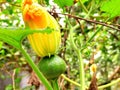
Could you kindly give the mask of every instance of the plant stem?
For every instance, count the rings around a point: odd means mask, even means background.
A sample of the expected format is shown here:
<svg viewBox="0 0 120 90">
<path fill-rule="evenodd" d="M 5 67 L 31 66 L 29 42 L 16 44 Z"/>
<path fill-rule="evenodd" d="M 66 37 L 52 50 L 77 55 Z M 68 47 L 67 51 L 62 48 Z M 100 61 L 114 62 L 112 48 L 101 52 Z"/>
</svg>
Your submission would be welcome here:
<svg viewBox="0 0 120 90">
<path fill-rule="evenodd" d="M 81 6 L 84 10 L 87 14 L 88 12 L 88 11 L 86 7 L 84 5 L 81 0 L 79 0 L 79 2 Z"/>
<path fill-rule="evenodd" d="M 78 83 L 68 78 L 63 74 L 61 74 L 62 77 L 69 82 L 77 86 L 81 87 L 81 84 Z"/>
<path fill-rule="evenodd" d="M 48 90 L 53 90 L 53 89 L 50 84 L 44 76 L 40 71 L 36 65 L 35 65 L 33 61 L 23 48 L 20 49 L 20 50 L 25 57 L 27 62 L 31 67 L 38 77 Z"/>
<path fill-rule="evenodd" d="M 80 89 L 81 90 L 85 90 L 85 76 L 84 67 L 84 63 L 82 57 L 81 52 L 74 42 L 73 35 L 73 31 L 77 29 L 79 26 L 79 24 L 75 25 L 77 26 L 72 27 L 68 19 L 66 17 L 66 19 L 68 22 L 68 24 L 71 29 L 70 30 L 70 35 L 69 33 L 70 37 L 70 41 L 73 48 L 77 54 L 79 61 L 79 66 L 80 74 L 79 72 L 81 86 Z M 89 15 L 92 10 L 92 7 L 88 13 L 88 11 L 84 5 L 81 1 L 82 0 L 79 0 L 80 3 L 83 8 L 86 12 L 87 14 L 85 18 L 89 17 Z M 80 22 L 83 23 L 84 23 L 84 21 Z"/>
<path fill-rule="evenodd" d="M 80 80 L 81 86 L 80 90 L 85 90 L 85 75 L 84 68 L 84 64 L 81 53 L 78 49 L 77 53 L 79 61 L 79 65 L 80 75 Z"/>
<path fill-rule="evenodd" d="M 88 42 L 89 44 L 94 38 L 97 34 L 103 27 L 104 26 L 100 26 L 96 31 L 89 39 L 86 43 L 81 49 L 80 51 L 82 51 L 88 46 Z M 105 21 L 106 23 L 109 19 L 109 18 Z"/>
<path fill-rule="evenodd" d="M 80 50 L 79 50 L 74 42 L 73 37 L 73 32 L 77 27 L 77 26 L 73 28 L 71 28 L 70 33 L 70 38 L 71 44 L 73 48 L 77 54 L 79 61 L 79 65 L 80 75 L 79 73 L 80 77 L 80 81 L 81 85 L 80 90 L 85 90 L 85 80 L 84 67 L 84 62 L 83 62 Z"/>
<path fill-rule="evenodd" d="M 113 85 L 120 82 L 120 78 L 118 78 L 118 79 L 111 82 L 107 84 L 99 86 L 98 87 L 99 90 L 102 89 L 104 89 L 105 88 Z M 66 80 L 71 83 L 77 86 L 81 87 L 81 84 L 77 83 L 78 82 L 73 81 L 65 76 L 64 74 L 60 75 Z M 88 89 L 88 87 L 85 88 Z"/>
<path fill-rule="evenodd" d="M 102 28 L 104 26 L 101 26 L 101 27 L 96 30 L 96 31 L 89 39 L 86 43 L 81 49 L 81 51 L 85 49 L 88 45 L 94 38 L 97 34 Z"/>
<path fill-rule="evenodd" d="M 50 80 L 51 84 L 53 88 L 53 90 L 60 90 L 59 86 L 58 85 L 58 80 L 56 79 L 52 80 Z"/>
<path fill-rule="evenodd" d="M 107 87 L 111 86 L 119 82 L 120 82 L 120 78 L 116 79 L 118 80 L 112 81 L 112 82 L 105 85 L 99 86 L 98 89 L 103 89 Z"/>
<path fill-rule="evenodd" d="M 15 88 L 15 77 L 16 69 L 13 70 L 12 78 L 13 86 L 13 90 L 17 90 Z"/>
<path fill-rule="evenodd" d="M 79 25 L 78 23 L 75 27 L 72 27 L 67 17 L 65 17 L 68 23 L 69 27 L 70 29 L 71 27 L 70 31 L 70 35 L 69 33 L 70 37 L 70 41 L 73 48 L 77 54 L 79 61 L 79 66 L 80 74 L 79 72 L 81 86 L 80 89 L 81 90 L 85 90 L 85 79 L 84 75 L 85 77 L 84 72 L 84 64 L 82 58 L 81 53 L 74 42 L 73 37 L 73 31 L 80 26 Z"/>
</svg>

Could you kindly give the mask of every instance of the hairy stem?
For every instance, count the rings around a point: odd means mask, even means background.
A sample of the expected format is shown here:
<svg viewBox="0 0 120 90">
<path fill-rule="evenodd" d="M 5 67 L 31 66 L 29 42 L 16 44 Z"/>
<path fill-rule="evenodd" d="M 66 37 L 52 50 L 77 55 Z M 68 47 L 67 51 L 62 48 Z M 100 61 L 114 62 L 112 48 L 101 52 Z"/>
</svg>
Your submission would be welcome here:
<svg viewBox="0 0 120 90">
<path fill-rule="evenodd" d="M 53 89 L 50 84 L 40 71 L 36 65 L 35 65 L 33 61 L 23 48 L 20 49 L 20 50 L 25 57 L 27 62 L 31 67 L 41 81 L 45 86 L 47 89 L 48 90 L 53 90 Z"/>
<path fill-rule="evenodd" d="M 80 50 L 79 50 L 74 42 L 73 37 L 73 32 L 77 27 L 77 26 L 73 28 L 71 28 L 70 33 L 70 41 L 73 48 L 77 54 L 79 61 L 79 65 L 80 75 L 79 73 L 80 77 L 80 81 L 81 85 L 80 90 L 85 90 L 85 78 L 84 69 L 84 65 L 83 61 Z"/>
</svg>

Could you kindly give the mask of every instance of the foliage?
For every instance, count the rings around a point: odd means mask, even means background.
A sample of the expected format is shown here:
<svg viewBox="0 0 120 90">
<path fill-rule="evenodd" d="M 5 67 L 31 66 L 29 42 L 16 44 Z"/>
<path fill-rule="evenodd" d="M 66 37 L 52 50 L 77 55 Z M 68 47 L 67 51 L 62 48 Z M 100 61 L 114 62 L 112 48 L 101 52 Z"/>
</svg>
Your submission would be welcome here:
<svg viewBox="0 0 120 90">
<path fill-rule="evenodd" d="M 80 79 L 79 74 L 81 73 L 79 70 L 79 58 L 77 53 L 74 47 L 74 43 L 77 48 L 78 51 L 81 51 L 81 55 L 84 62 L 85 78 L 85 83 L 88 88 L 90 85 L 93 73 L 90 69 L 90 68 L 92 64 L 96 64 L 97 66 L 97 70 L 96 74 L 97 80 L 97 86 L 104 85 L 118 78 L 120 78 L 119 72 L 120 72 L 120 38 L 120 25 L 119 27 L 120 21 L 120 17 L 119 19 L 120 11 L 119 5 L 120 1 L 118 0 L 105 0 L 107 1 L 101 0 L 65 0 L 56 0 L 52 1 L 56 4 L 52 5 L 50 1 L 51 0 L 39 0 L 43 6 L 47 5 L 46 6 L 46 8 L 49 8 L 49 12 L 56 18 L 61 26 L 62 38 L 62 44 L 61 46 L 59 55 L 64 59 L 67 64 L 67 70 L 64 74 L 70 79 L 78 83 L 80 83 Z M 20 68 L 14 77 L 15 77 L 15 87 L 16 89 L 20 89 L 19 84 L 19 79 L 20 80 L 17 76 L 24 70 L 29 67 L 28 66 L 24 58 L 19 51 L 10 45 L 15 45 L 16 48 L 20 47 L 19 46 L 17 42 L 23 40 L 23 44 L 25 48 L 29 53 L 32 58 L 35 62 L 38 62 L 37 58 L 39 58 L 37 56 L 31 48 L 27 39 L 22 40 L 24 39 L 22 38 L 27 35 L 29 33 L 33 33 L 33 31 L 21 30 L 20 29 L 24 29 L 24 24 L 22 20 L 21 7 L 21 1 L 23 0 L 15 0 L 11 2 L 11 0 L 0 0 L 0 13 L 0 39 L 3 39 L 2 37 L 7 37 L 3 40 L 6 42 L 0 41 L 0 66 L 2 71 L 8 72 L 12 72 L 11 75 L 13 75 L 13 72 L 16 68 Z M 61 86 L 61 89 L 70 90 L 79 90 L 79 86 L 75 85 L 71 83 L 65 79 Z M 107 90 L 117 90 L 118 86 L 118 84 L 114 85 L 112 85 L 104 89 Z M 72 46 L 70 34 L 71 28 L 75 28 L 72 33 L 72 38 L 73 44 Z M 6 86 L 6 90 L 7 90 L 8 87 L 9 89 L 14 88 L 12 84 Z M 60 82 L 62 82 L 64 78 L 60 77 Z M 0 77 L 1 75 L 5 76 L 1 73 L 0 72 Z M 10 31 L 6 30 L 6 28 L 10 30 L 12 31 Z M 112 28 L 108 27 L 110 26 L 114 27 Z M 8 39 L 10 40 L 12 41 L 8 42 Z M 13 43 L 9 45 L 7 43 Z M 4 68 L 6 64 L 7 68 Z M 59 7 L 56 6 L 57 3 Z M 87 10 L 88 12 L 85 11 Z M 90 20 L 92 21 L 87 21 Z"/>
<path fill-rule="evenodd" d="M 62 8 L 63 7 L 68 6 L 72 6 L 73 4 L 73 0 L 54 0 L 55 3 Z"/>
<path fill-rule="evenodd" d="M 101 10 L 107 12 L 110 16 L 110 18 L 112 18 L 120 15 L 120 9 L 119 5 L 120 1 L 118 0 L 108 0 L 106 1 L 105 1 L 101 7 Z"/>
<path fill-rule="evenodd" d="M 16 30 L 12 30 L 8 29 L 10 30 L 2 29 L 0 31 L 0 39 L 9 44 L 17 48 L 21 48 L 21 44 L 20 43 L 22 42 L 23 38 L 29 34 L 32 34 L 36 32 L 43 33 L 48 33 L 48 34 L 52 32 L 53 30 L 49 28 L 46 28 L 46 29 L 38 31 L 39 30 L 22 30 L 20 29 Z M 6 38 L 3 37 L 6 36 Z"/>
</svg>

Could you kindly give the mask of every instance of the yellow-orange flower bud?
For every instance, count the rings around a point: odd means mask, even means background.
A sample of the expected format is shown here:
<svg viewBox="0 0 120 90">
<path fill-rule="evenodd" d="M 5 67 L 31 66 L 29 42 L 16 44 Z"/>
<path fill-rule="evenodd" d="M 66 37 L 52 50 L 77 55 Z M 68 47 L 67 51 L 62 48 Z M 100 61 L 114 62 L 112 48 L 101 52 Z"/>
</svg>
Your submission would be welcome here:
<svg viewBox="0 0 120 90">
<path fill-rule="evenodd" d="M 41 57 L 48 56 L 52 54 L 55 54 L 60 45 L 61 39 L 60 28 L 57 22 L 46 10 L 46 9 L 37 3 L 36 0 L 23 0 L 22 7 L 23 19 L 25 23 L 25 25 L 31 29 L 36 30 L 43 29 L 49 27 L 55 30 L 50 33 L 37 33 L 29 35 L 28 36 L 29 41 L 31 45 L 37 54 Z"/>
</svg>

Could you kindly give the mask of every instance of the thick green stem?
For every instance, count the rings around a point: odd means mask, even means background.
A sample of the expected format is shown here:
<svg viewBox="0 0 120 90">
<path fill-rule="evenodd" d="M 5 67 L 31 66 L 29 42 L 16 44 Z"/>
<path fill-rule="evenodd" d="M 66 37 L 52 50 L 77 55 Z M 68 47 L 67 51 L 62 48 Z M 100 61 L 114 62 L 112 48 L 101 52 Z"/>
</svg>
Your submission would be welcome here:
<svg viewBox="0 0 120 90">
<path fill-rule="evenodd" d="M 66 19 L 68 22 L 69 27 L 71 28 L 70 31 L 70 41 L 73 48 L 77 54 L 79 61 L 79 68 L 80 72 L 79 77 L 80 75 L 80 81 L 81 85 L 80 90 L 85 90 L 85 79 L 84 75 L 85 77 L 84 72 L 84 65 L 81 55 L 81 53 L 74 42 L 73 37 L 73 31 L 80 26 L 79 25 L 79 24 L 72 28 L 70 23 L 69 22 L 67 18 Z"/>
<path fill-rule="evenodd" d="M 45 86 L 47 89 L 48 90 L 53 90 L 53 89 L 48 81 L 43 75 L 38 68 L 34 63 L 33 61 L 23 48 L 20 49 L 20 50 L 25 57 L 27 62 L 31 67 L 41 81 Z"/>
<path fill-rule="evenodd" d="M 85 90 L 85 76 L 84 67 L 84 63 L 82 57 L 81 52 L 77 46 L 76 45 L 73 38 L 73 31 L 77 29 L 79 27 L 80 27 L 78 23 L 76 26 L 72 27 L 71 24 L 70 24 L 68 19 L 66 19 L 68 22 L 69 27 L 71 28 L 70 31 L 70 40 L 71 44 L 77 55 L 79 60 L 79 64 L 80 76 L 79 74 L 80 78 L 80 81 L 81 85 L 80 90 Z M 92 10 L 92 7 L 89 12 L 88 11 L 84 5 L 81 1 L 82 0 L 79 0 L 80 3 L 82 7 L 85 11 L 87 13 L 88 13 L 86 16 L 85 18 L 89 17 L 89 15 Z M 80 22 L 83 23 L 84 23 L 84 21 Z"/>
<path fill-rule="evenodd" d="M 79 60 L 79 64 L 80 76 L 80 81 L 81 85 L 80 90 L 85 90 L 85 80 L 84 67 L 84 62 L 83 62 L 80 50 L 79 50 L 74 42 L 73 37 L 73 32 L 77 27 L 73 28 L 70 30 L 70 38 L 71 44 L 73 48 L 77 54 Z"/>
<path fill-rule="evenodd" d="M 78 49 L 77 53 L 79 61 L 79 65 L 80 75 L 80 80 L 81 86 L 80 90 L 85 90 L 85 75 L 84 68 L 84 64 L 81 53 Z"/>
</svg>

